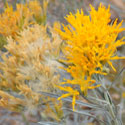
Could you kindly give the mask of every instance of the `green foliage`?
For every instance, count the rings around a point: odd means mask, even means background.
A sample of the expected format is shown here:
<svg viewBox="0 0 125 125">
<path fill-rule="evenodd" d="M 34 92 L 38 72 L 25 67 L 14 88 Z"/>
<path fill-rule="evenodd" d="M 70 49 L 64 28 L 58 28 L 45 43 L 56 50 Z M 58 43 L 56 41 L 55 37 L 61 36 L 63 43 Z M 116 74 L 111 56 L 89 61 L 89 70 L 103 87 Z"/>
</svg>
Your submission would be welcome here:
<svg viewBox="0 0 125 125">
<path fill-rule="evenodd" d="M 2 49 L 5 44 L 6 46 L 7 42 L 7 41 L 5 37 L 1 35 L 0 36 L 0 49 Z"/>
</svg>

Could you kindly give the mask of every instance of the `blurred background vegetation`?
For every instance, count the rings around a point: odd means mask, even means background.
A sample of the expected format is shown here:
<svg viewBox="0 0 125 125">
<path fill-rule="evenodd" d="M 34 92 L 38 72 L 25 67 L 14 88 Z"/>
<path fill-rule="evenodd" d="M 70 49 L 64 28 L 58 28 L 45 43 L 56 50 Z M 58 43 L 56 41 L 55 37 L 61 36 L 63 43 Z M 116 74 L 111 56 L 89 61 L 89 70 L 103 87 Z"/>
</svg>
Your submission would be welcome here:
<svg viewBox="0 0 125 125">
<path fill-rule="evenodd" d="M 110 5 L 111 11 L 111 20 L 114 21 L 116 17 L 117 19 L 118 17 L 118 22 L 121 22 L 123 19 L 123 25 L 121 26 L 125 28 L 125 0 L 49 0 L 49 2 L 47 12 L 47 24 L 52 25 L 56 21 L 58 21 L 62 23 L 67 23 L 64 18 L 70 12 L 76 13 L 77 9 L 83 9 L 85 14 L 89 14 L 89 9 L 90 11 L 89 4 L 92 4 L 97 9 L 100 2 L 104 5 L 108 7 L 108 5 Z M 122 102 L 119 106 L 123 108 L 124 108 L 123 113 L 124 115 L 125 113 L 125 108 L 124 104 L 125 100 L 124 101 L 125 95 L 125 60 L 117 60 L 119 61 L 114 61 L 114 66 L 116 67 L 117 71 L 118 72 L 115 72 L 111 69 L 109 74 L 105 81 L 107 84 L 111 84 L 113 81 L 113 86 L 111 90 L 110 91 L 111 94 L 115 104 L 119 104 L 119 102 Z M 25 117 L 23 120 L 19 113 L 14 113 L 6 110 L 0 107 L 0 125 L 24 125 Z M 22 3 L 26 1 L 27 0 L 0 0 L 0 12 L 2 13 L 4 9 L 5 2 L 7 2 L 15 7 L 16 3 Z M 25 114 L 28 120 L 29 121 L 35 124 L 40 119 L 39 114 L 29 115 L 31 114 Z M 125 46 L 118 48 L 118 55 L 121 56 L 125 56 Z M 0 36 L 0 47 L 5 41 L 5 39 Z M 125 35 L 125 33 L 122 33 L 118 36 L 120 37 L 124 35 Z M 41 2 L 42 4 L 42 0 L 38 0 Z M 125 119 L 125 114 L 124 116 L 123 119 Z M 125 124 L 125 120 L 123 121 Z"/>
</svg>

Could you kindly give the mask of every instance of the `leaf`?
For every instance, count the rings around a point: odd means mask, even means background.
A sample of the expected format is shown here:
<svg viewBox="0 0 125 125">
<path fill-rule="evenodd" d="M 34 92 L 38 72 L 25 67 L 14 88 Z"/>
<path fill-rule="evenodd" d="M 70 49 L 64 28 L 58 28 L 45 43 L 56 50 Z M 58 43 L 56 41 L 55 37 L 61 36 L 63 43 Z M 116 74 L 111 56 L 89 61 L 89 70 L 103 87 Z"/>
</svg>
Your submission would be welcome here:
<svg viewBox="0 0 125 125">
<path fill-rule="evenodd" d="M 76 100 L 76 104 L 87 107 L 97 109 L 102 109 L 100 110 L 104 109 L 105 110 L 103 106 L 98 107 L 100 106 L 99 105 L 89 104 L 90 103 L 85 103 L 79 100 Z M 61 96 L 55 94 L 44 92 L 39 92 L 40 94 L 45 95 L 51 97 L 57 98 Z M 64 101 L 67 101 L 72 103 L 72 98 L 68 97 L 69 98 L 63 98 L 60 100 Z"/>
<path fill-rule="evenodd" d="M 37 123 L 40 123 L 38 124 L 45 125 L 59 125 L 59 123 L 52 122 L 48 122 L 42 121 Z M 61 124 L 60 123 L 60 125 L 61 125 Z"/>
<path fill-rule="evenodd" d="M 77 113 L 83 115 L 89 116 L 94 118 L 99 122 L 105 123 L 106 124 L 108 122 L 105 122 L 96 118 L 94 115 L 92 115 L 89 113 L 83 111 L 79 111 L 77 110 L 73 111 L 72 109 L 64 108 L 62 109 L 68 110 L 72 112 Z"/>
</svg>

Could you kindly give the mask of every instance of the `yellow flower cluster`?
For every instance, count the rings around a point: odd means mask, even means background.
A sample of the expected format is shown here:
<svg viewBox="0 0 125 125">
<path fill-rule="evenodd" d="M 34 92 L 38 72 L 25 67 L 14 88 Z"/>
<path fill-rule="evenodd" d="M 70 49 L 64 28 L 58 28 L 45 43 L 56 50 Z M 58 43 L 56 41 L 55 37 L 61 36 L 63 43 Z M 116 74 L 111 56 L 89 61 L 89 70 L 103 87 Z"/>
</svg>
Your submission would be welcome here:
<svg viewBox="0 0 125 125">
<path fill-rule="evenodd" d="M 0 95 L 1 97 L 0 102 L 0 106 L 7 108 L 7 107 L 17 111 L 22 110 L 24 107 L 31 108 L 35 107 L 36 108 L 39 103 L 41 97 L 39 93 L 41 91 L 47 92 L 51 92 L 55 93 L 59 91 L 54 85 L 59 83 L 59 74 L 57 69 L 60 65 L 56 60 L 58 59 L 60 48 L 61 41 L 60 38 L 54 30 L 54 28 L 49 28 L 49 29 L 51 33 L 51 37 L 48 36 L 47 31 L 47 27 L 39 25 L 34 25 L 29 27 L 28 27 L 21 32 L 20 32 L 16 42 L 12 37 L 8 37 L 8 43 L 5 47 L 7 50 L 7 52 L 2 54 L 2 58 L 3 60 L 0 64 Z M 20 105 L 22 108 L 20 110 Z M 56 45 L 56 50 L 55 48 Z"/>
<path fill-rule="evenodd" d="M 109 24 L 111 20 L 110 17 L 111 16 L 110 11 L 110 7 L 106 8 L 100 4 L 98 10 L 95 10 L 93 6 L 89 6 L 91 7 L 90 16 L 84 15 L 82 9 L 80 13 L 79 9 L 75 15 L 71 13 L 65 17 L 69 24 L 65 26 L 64 24 L 63 27 L 63 31 L 58 29 L 57 29 L 62 39 L 66 40 L 66 44 L 63 50 L 64 56 L 65 54 L 65 59 L 62 61 L 69 64 L 68 68 L 65 68 L 66 71 L 71 74 L 71 75 L 73 79 L 71 80 L 66 79 L 64 83 L 63 81 L 63 84 L 77 85 L 82 93 L 84 93 L 84 95 L 88 95 L 87 94 L 88 89 L 95 89 L 93 88 L 100 86 L 98 85 L 94 86 L 95 80 L 92 79 L 94 74 L 97 74 L 106 75 L 106 74 L 103 69 L 104 65 L 107 63 L 112 67 L 114 71 L 116 71 L 112 64 L 111 60 L 122 59 L 125 57 L 119 57 L 116 55 L 117 47 L 122 45 L 125 44 L 123 41 L 123 37 L 120 41 L 115 39 L 117 38 L 119 33 L 123 31 L 124 29 L 119 27 L 122 25 L 122 22 L 117 25 L 117 18 L 112 25 Z M 63 98 L 64 97 L 73 96 L 73 110 L 74 108 L 74 98 L 79 95 L 79 90 L 75 88 L 75 87 L 71 89 L 71 87 L 64 89 L 63 87 L 59 87 L 60 89 L 68 92 L 70 94 L 65 94 L 60 97 L 59 99 Z"/>
<path fill-rule="evenodd" d="M 46 20 L 46 15 L 47 11 L 46 13 L 48 2 L 47 0 L 43 0 L 43 3 L 41 8 L 39 1 L 38 3 L 38 0 L 33 0 L 35 1 L 30 1 L 28 4 L 28 6 L 31 12 L 32 12 L 35 19 L 38 24 L 44 24 Z"/>
<path fill-rule="evenodd" d="M 7 3 L 7 7 L 5 9 L 4 14 L 3 12 L 0 16 L 0 34 L 1 34 L 6 37 L 10 35 L 14 38 L 15 38 L 18 32 L 30 25 L 34 23 L 38 23 L 41 24 L 45 23 L 46 14 L 46 10 L 48 2 L 46 1 L 43 2 L 43 7 L 41 7 L 40 3 L 36 0 L 32 0 L 34 1 L 29 1 L 28 3 L 22 4 L 18 4 L 16 5 L 16 9 L 15 11 L 11 5 L 10 7 Z"/>
</svg>

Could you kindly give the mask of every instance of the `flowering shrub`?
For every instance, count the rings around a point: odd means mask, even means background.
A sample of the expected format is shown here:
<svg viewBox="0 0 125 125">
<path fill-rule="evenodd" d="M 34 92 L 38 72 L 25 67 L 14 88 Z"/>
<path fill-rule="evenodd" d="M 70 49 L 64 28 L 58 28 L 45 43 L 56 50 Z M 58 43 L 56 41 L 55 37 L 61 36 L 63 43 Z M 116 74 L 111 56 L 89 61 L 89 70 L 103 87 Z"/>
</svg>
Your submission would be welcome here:
<svg viewBox="0 0 125 125">
<path fill-rule="evenodd" d="M 34 107 L 39 103 L 40 95 L 38 92 L 42 91 L 47 92 L 51 92 L 55 93 L 58 91 L 55 87 L 54 85 L 59 83 L 59 76 L 57 71 L 57 67 L 61 65 L 56 61 L 58 59 L 60 46 L 61 42 L 58 35 L 55 35 L 54 29 L 50 28 L 50 30 L 52 34 L 52 38 L 50 38 L 47 34 L 46 27 L 38 25 L 34 25 L 33 27 L 29 27 L 21 32 L 17 38 L 17 41 L 13 40 L 11 36 L 8 39 L 8 43 L 5 47 L 8 51 L 1 56 L 3 60 L 0 64 L 1 75 L 0 76 L 1 79 L 0 84 L 0 95 L 2 98 L 0 101 L 0 105 L 7 108 L 11 107 L 11 109 L 19 110 L 19 107 L 22 106 L 28 107 L 34 106 Z M 10 92 L 12 91 L 19 96 L 23 98 L 14 97 Z M 56 50 L 55 48 L 56 45 Z"/>
<path fill-rule="evenodd" d="M 117 39 L 120 32 L 124 31 L 124 28 L 121 28 L 122 22 L 117 25 L 117 18 L 112 24 L 111 21 L 110 7 L 106 8 L 101 3 L 97 11 L 91 4 L 90 16 L 84 14 L 82 9 L 75 14 L 71 13 L 65 17 L 69 24 L 60 26 L 59 22 L 54 24 L 52 28 L 48 24 L 45 25 L 47 1 L 43 1 L 43 5 L 42 8 L 37 0 L 27 2 L 26 4 L 16 4 L 16 11 L 10 6 L 8 5 L 3 14 L 0 15 L 0 33 L 3 39 L 7 41 L 7 45 L 3 45 L 7 52 L 3 52 L 1 56 L 0 69 L 0 106 L 1 106 L 10 110 L 18 112 L 31 111 L 40 107 L 42 110 L 41 114 L 42 120 L 49 121 L 51 121 L 46 123 L 42 121 L 42 124 L 66 124 L 66 118 L 77 114 L 84 115 L 83 120 L 83 124 L 89 123 L 91 116 L 93 122 L 96 121 L 106 124 L 113 125 L 121 125 L 121 120 L 117 113 L 117 109 L 113 102 L 106 85 L 103 80 L 104 76 L 108 75 L 109 67 L 111 67 L 116 73 L 116 70 L 112 63 L 113 60 L 124 59 L 125 57 L 121 57 L 117 55 L 117 47 L 124 45 L 124 38 Z M 72 101 L 72 106 L 69 105 Z"/>
<path fill-rule="evenodd" d="M 105 75 L 108 73 L 104 72 L 104 68 L 108 65 L 106 65 L 107 63 L 111 66 L 114 71 L 116 71 L 112 64 L 111 60 L 122 59 L 125 57 L 119 57 L 116 55 L 117 47 L 122 45 L 125 44 L 123 41 L 123 37 L 121 40 L 116 40 L 118 34 L 124 30 L 124 28 L 120 28 L 122 22 L 117 25 L 117 18 L 112 25 L 109 24 L 111 20 L 110 19 L 111 14 L 110 13 L 110 7 L 106 8 L 100 4 L 100 5 L 97 11 L 91 6 L 90 16 L 85 16 L 83 12 L 82 9 L 80 13 L 79 9 L 75 15 L 71 14 L 64 18 L 69 22 L 70 25 L 63 26 L 63 32 L 62 30 L 58 30 L 62 38 L 62 39 L 66 40 L 66 44 L 65 45 L 63 54 L 64 54 L 66 59 L 63 60 L 63 62 L 68 63 L 68 68 L 65 68 L 66 71 L 71 74 L 71 75 L 73 79 L 69 80 L 70 79 L 64 80 L 66 81 L 61 84 L 69 84 L 73 86 L 63 87 L 60 86 L 59 88 L 64 91 L 67 91 L 68 93 L 61 96 L 59 99 L 70 96 L 73 96 L 73 110 L 74 108 L 75 100 L 76 96 L 80 95 L 80 91 L 85 97 L 87 94 L 88 89 L 93 89 L 100 86 L 100 84 L 95 85 L 93 84 L 97 81 L 93 78 L 95 74 Z M 76 86 L 74 88 L 74 85 L 78 85 Z"/>
<path fill-rule="evenodd" d="M 7 37 L 11 35 L 14 39 L 16 39 L 17 33 L 28 26 L 32 24 L 38 23 L 39 24 L 45 24 L 46 18 L 46 11 L 48 2 L 47 1 L 43 1 L 43 7 L 41 7 L 40 3 L 36 0 L 33 1 L 30 1 L 24 4 L 16 4 L 16 9 L 15 11 L 11 5 L 10 7 L 7 3 L 7 6 L 4 11 L 5 12 L 0 15 L 0 33 L 3 37 Z M 3 41 L 2 39 L 1 42 Z M 1 46 L 2 48 L 2 45 Z"/>
</svg>

